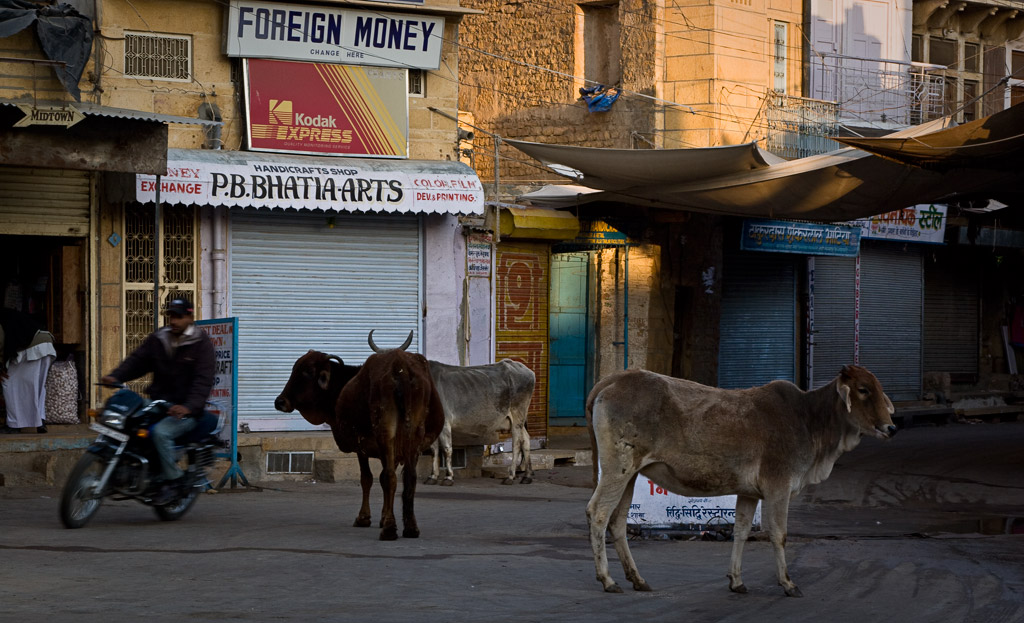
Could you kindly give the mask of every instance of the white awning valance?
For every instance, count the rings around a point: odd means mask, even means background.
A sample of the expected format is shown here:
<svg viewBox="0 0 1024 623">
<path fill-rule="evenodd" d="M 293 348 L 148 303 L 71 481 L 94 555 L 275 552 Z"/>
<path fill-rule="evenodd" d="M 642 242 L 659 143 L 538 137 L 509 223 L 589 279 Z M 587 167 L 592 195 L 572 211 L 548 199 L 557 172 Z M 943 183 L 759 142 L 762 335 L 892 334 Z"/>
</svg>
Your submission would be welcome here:
<svg viewBox="0 0 1024 623">
<path fill-rule="evenodd" d="M 472 169 L 463 163 L 450 161 L 398 160 L 317 157 L 257 152 L 169 149 L 167 175 L 160 177 L 160 202 L 173 204 L 350 211 L 417 214 L 422 213 L 483 214 L 484 194 L 480 180 Z M 136 178 L 135 196 L 138 201 L 147 203 L 156 201 L 157 176 L 140 174 Z"/>
</svg>

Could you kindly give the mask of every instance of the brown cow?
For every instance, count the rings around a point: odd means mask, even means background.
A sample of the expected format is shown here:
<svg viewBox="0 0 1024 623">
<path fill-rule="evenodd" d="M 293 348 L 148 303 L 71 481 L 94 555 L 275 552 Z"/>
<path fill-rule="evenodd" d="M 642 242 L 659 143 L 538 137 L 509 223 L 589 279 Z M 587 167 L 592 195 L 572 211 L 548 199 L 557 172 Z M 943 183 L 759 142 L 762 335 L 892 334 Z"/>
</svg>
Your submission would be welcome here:
<svg viewBox="0 0 1024 623">
<path fill-rule="evenodd" d="M 586 413 L 600 478 L 586 509 L 597 576 L 607 592 L 622 592 L 609 575 L 604 533 L 609 529 L 626 575 L 638 592 L 652 590 L 638 571 L 627 544 L 626 523 L 635 481 L 639 472 L 672 492 L 691 496 L 737 494 L 733 550 L 729 574 L 731 591 L 746 593 L 741 577 L 741 558 L 758 500 L 764 500 L 763 520 L 774 549 L 779 583 L 789 596 L 803 596 L 787 574 L 785 547 L 789 501 L 806 485 L 826 480 L 840 454 L 857 446 L 863 434 L 888 440 L 897 432 L 891 418 L 894 408 L 875 377 L 863 367 L 846 366 L 830 384 L 807 393 L 787 381 L 774 381 L 764 386 L 741 390 L 725 390 L 645 371 L 623 371 L 600 380 L 587 398 Z"/>
<path fill-rule="evenodd" d="M 369 466 L 369 458 L 378 458 L 382 465 L 380 481 L 384 496 L 380 540 L 397 539 L 397 527 L 394 512 L 394 497 L 397 486 L 396 466 L 403 465 L 403 537 L 418 538 L 419 532 L 414 513 L 414 496 L 417 478 L 416 465 L 420 455 L 435 441 L 444 425 L 443 408 L 432 381 L 426 359 L 421 355 L 403 351 L 411 341 L 412 333 L 401 348 L 381 351 L 374 346 L 371 330 L 369 342 L 376 352 L 361 367 L 347 366 L 339 358 L 311 350 L 296 362 L 288 382 L 275 403 L 276 408 L 287 413 L 296 409 L 313 425 L 328 423 L 340 451 L 356 453 L 359 462 L 362 503 L 354 525 L 362 528 L 371 525 L 369 494 L 374 481 Z M 331 395 L 337 397 L 333 409 L 329 408 Z"/>
</svg>

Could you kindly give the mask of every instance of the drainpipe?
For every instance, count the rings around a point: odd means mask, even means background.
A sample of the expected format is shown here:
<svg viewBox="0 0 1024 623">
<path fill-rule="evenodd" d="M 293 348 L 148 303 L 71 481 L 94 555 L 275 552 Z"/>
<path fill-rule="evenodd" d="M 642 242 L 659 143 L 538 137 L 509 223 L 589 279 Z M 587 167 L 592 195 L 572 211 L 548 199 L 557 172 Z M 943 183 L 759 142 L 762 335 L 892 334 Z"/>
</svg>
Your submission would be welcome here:
<svg viewBox="0 0 1024 623">
<path fill-rule="evenodd" d="M 154 221 L 154 290 L 153 294 L 154 298 L 153 304 L 154 308 L 154 331 L 159 330 L 160 326 L 160 274 L 162 261 L 160 251 L 161 246 L 160 233 L 161 219 L 161 199 L 160 195 L 161 181 L 162 175 L 156 174 L 155 198 Z"/>
<path fill-rule="evenodd" d="M 213 248 L 211 252 L 212 272 L 211 286 L 213 297 L 213 318 L 225 318 L 225 301 L 223 284 L 225 280 L 225 270 L 226 248 L 224 237 L 224 215 L 221 207 L 213 207 Z"/>
</svg>

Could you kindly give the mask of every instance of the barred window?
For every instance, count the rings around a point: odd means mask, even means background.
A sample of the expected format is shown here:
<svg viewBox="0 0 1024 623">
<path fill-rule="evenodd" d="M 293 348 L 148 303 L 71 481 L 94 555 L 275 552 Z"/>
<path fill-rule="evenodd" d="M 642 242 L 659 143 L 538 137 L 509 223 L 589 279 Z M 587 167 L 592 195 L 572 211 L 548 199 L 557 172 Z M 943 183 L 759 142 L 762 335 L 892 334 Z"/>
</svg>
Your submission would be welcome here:
<svg viewBox="0 0 1024 623">
<path fill-rule="evenodd" d="M 133 33 L 125 32 L 125 41 L 124 73 L 126 77 L 148 78 L 172 81 L 191 81 L 191 38 L 186 36 L 145 33 Z"/>
<path fill-rule="evenodd" d="M 408 69 L 408 92 L 410 95 L 425 96 L 426 71 L 422 69 Z"/>
</svg>

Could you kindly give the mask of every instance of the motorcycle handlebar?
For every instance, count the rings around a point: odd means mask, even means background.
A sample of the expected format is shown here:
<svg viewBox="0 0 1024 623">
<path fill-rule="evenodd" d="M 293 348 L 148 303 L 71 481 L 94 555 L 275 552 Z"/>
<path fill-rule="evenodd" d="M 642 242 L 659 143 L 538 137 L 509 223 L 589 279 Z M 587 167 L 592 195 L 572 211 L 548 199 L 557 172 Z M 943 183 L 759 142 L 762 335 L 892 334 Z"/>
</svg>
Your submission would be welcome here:
<svg viewBox="0 0 1024 623">
<path fill-rule="evenodd" d="M 123 383 L 112 383 L 96 382 L 95 385 L 98 386 L 118 389 L 122 389 L 127 388 L 127 384 Z"/>
</svg>

